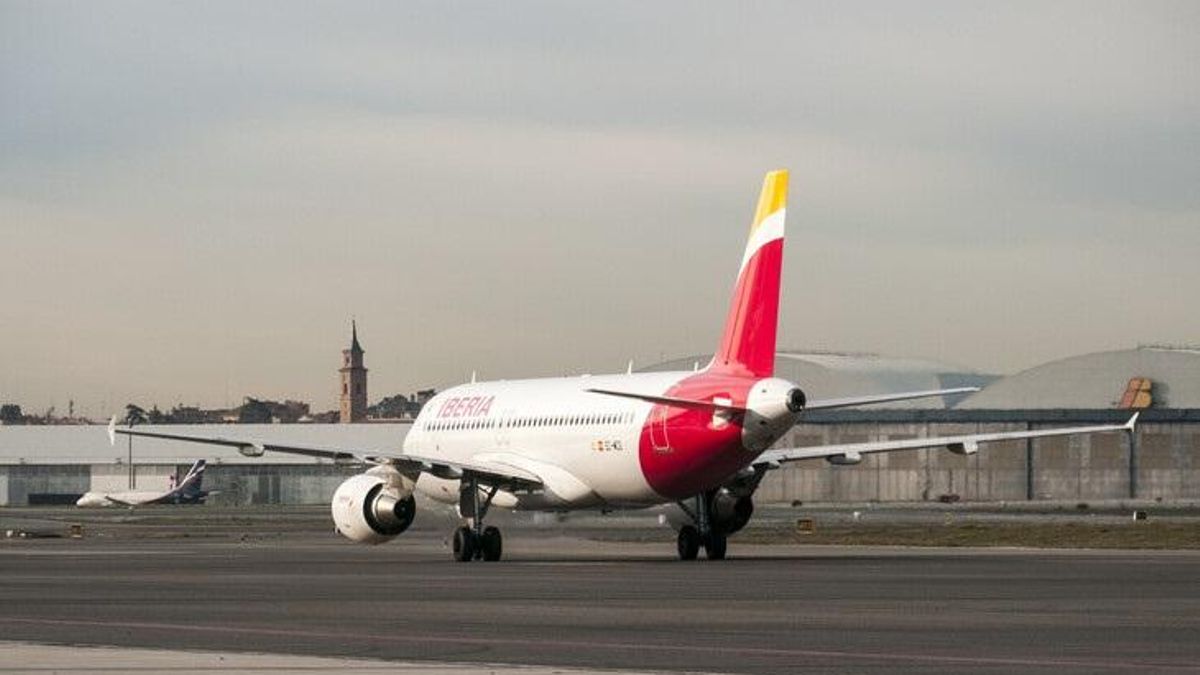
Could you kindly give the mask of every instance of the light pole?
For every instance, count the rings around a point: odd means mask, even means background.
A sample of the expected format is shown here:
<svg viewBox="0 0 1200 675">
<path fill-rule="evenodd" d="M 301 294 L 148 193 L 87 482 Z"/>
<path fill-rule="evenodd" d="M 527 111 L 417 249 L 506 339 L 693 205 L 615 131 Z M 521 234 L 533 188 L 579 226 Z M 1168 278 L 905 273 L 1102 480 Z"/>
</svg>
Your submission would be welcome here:
<svg viewBox="0 0 1200 675">
<path fill-rule="evenodd" d="M 128 461 L 127 459 L 129 489 L 131 490 L 135 489 L 135 475 L 132 457 L 132 436 L 128 436 Z"/>
</svg>

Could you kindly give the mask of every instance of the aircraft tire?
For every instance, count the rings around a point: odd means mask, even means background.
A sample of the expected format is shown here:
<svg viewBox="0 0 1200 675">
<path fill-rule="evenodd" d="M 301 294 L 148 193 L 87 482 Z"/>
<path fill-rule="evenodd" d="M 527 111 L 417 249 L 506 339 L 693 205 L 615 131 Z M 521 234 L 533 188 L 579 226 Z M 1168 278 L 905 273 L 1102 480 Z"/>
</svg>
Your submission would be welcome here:
<svg viewBox="0 0 1200 675">
<path fill-rule="evenodd" d="M 480 543 L 480 547 L 482 551 L 482 559 L 485 561 L 500 561 L 502 554 L 502 537 L 498 528 L 493 526 L 488 526 L 483 531 Z"/>
<path fill-rule="evenodd" d="M 690 525 L 685 525 L 678 531 L 677 544 L 677 549 L 680 560 L 694 560 L 697 558 L 700 546 L 700 536 L 696 528 Z"/>
<path fill-rule="evenodd" d="M 704 544 L 706 556 L 709 560 L 721 560 L 725 559 L 727 551 L 727 538 L 724 534 L 714 533 L 710 534 Z"/>
<path fill-rule="evenodd" d="M 471 528 L 463 526 L 456 529 L 453 535 L 452 546 L 454 559 L 459 562 L 469 562 L 475 558 L 477 548 L 477 544 L 475 535 Z"/>
</svg>

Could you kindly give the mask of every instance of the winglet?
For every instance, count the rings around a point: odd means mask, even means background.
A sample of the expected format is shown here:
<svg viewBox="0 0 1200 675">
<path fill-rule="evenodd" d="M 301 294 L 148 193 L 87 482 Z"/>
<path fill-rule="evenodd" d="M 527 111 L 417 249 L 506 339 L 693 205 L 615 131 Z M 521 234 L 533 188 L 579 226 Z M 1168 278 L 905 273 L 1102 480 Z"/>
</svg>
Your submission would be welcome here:
<svg viewBox="0 0 1200 675">
<path fill-rule="evenodd" d="M 116 431 L 117 415 L 114 414 L 111 418 L 109 423 L 107 427 L 107 433 L 110 441 L 110 445 L 115 445 L 116 439 Z"/>
<path fill-rule="evenodd" d="M 1125 429 L 1129 431 L 1134 431 L 1135 427 L 1140 414 L 1140 411 L 1133 414 L 1128 421 L 1124 425 Z"/>
</svg>

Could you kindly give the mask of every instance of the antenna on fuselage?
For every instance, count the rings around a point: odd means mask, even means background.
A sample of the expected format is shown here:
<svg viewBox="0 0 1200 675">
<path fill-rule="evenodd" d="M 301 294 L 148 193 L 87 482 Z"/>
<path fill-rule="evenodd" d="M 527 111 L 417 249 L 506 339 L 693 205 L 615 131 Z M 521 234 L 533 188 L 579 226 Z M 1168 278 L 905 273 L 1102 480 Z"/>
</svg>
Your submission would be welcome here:
<svg viewBox="0 0 1200 675">
<path fill-rule="evenodd" d="M 633 370 L 634 360 L 630 359 L 628 362 L 626 374 L 632 374 Z"/>
<path fill-rule="evenodd" d="M 470 384 L 475 384 L 477 380 L 477 371 L 473 370 L 471 376 Z"/>
</svg>

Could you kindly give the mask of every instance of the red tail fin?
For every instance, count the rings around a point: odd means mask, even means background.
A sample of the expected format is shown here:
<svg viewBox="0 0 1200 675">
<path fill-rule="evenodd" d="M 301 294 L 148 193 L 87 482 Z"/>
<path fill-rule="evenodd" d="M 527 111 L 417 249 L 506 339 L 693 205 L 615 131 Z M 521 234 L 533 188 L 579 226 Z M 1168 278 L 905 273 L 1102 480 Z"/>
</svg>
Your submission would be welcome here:
<svg viewBox="0 0 1200 675">
<path fill-rule="evenodd" d="M 710 365 L 711 369 L 762 377 L 773 376 L 778 317 L 788 174 L 785 169 L 769 172 L 765 177 L 719 348 Z"/>
</svg>

